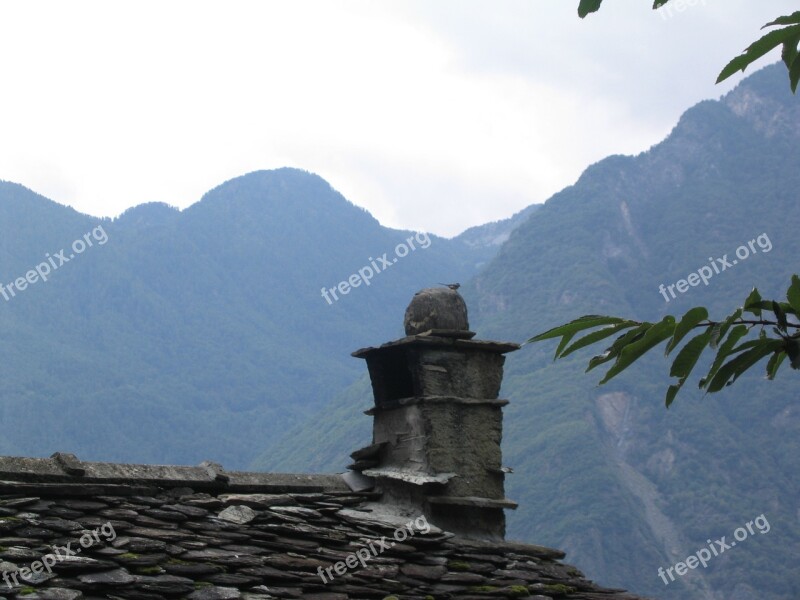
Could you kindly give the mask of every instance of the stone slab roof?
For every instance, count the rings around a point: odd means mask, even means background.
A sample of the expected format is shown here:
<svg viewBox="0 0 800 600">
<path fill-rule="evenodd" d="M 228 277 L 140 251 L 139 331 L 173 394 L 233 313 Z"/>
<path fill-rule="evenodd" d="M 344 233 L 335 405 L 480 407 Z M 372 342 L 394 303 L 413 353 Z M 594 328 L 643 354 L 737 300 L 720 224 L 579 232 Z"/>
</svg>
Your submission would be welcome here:
<svg viewBox="0 0 800 600">
<path fill-rule="evenodd" d="M 511 598 L 597 600 L 637 600 L 632 594 L 602 588 L 585 579 L 577 569 L 561 562 L 563 552 L 529 544 L 467 540 L 436 528 L 424 518 L 376 502 L 379 495 L 370 491 L 353 492 L 340 475 L 301 475 L 227 472 L 210 462 L 194 468 L 81 462 L 71 455 L 56 455 L 50 459 L 0 459 L 0 599 L 49 600 L 111 599 L 146 600 L 185 598 L 196 600 L 303 598 L 314 600 L 342 600 L 362 598 L 417 600 Z"/>
</svg>

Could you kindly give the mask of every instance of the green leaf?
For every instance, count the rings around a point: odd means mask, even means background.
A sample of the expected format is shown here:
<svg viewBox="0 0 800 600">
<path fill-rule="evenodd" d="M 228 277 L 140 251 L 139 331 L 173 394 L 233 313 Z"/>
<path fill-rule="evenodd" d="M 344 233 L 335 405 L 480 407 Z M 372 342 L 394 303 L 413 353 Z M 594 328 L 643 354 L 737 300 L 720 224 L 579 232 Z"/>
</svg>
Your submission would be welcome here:
<svg viewBox="0 0 800 600">
<path fill-rule="evenodd" d="M 766 340 L 772 338 L 767 338 L 765 332 L 762 330 L 759 335 L 759 339 L 748 341 L 732 349 L 728 354 L 731 355 L 738 354 L 744 351 L 758 346 Z M 699 380 L 699 388 L 703 389 L 708 381 L 707 376 Z"/>
<path fill-rule="evenodd" d="M 736 381 L 740 375 L 746 371 L 760 360 L 783 347 L 783 340 L 778 340 L 770 339 L 768 340 L 758 340 L 758 345 L 737 356 L 720 368 L 712 380 L 708 383 L 707 392 L 712 393 L 719 391 L 725 386 L 731 384 Z"/>
<path fill-rule="evenodd" d="M 730 331 L 730 334 L 720 346 L 715 359 L 708 373 L 703 379 L 705 381 L 711 380 L 718 371 L 726 357 L 732 354 L 735 345 L 742 337 L 748 333 L 748 327 L 744 325 L 738 325 Z"/>
<path fill-rule="evenodd" d="M 665 399 L 665 404 L 666 408 L 669 408 L 673 402 L 675 397 L 680 390 L 682 386 L 682 381 L 680 384 L 674 385 L 670 385 L 667 392 Z"/>
<path fill-rule="evenodd" d="M 784 42 L 781 55 L 783 61 L 787 68 L 787 69 L 791 70 L 793 64 L 798 55 L 798 43 L 800 43 L 800 32 L 798 35 Z"/>
<path fill-rule="evenodd" d="M 775 48 L 796 36 L 800 31 L 800 25 L 793 25 L 768 33 L 753 43 L 740 55 L 731 60 L 723 69 L 720 73 L 717 79 L 717 84 L 739 71 L 743 71 L 751 64 Z"/>
<path fill-rule="evenodd" d="M 710 344 L 712 348 L 716 349 L 720 340 L 723 340 L 733 322 L 739 319 L 742 314 L 742 309 L 737 309 L 733 314 L 726 318 L 726 320 L 715 325 L 712 330 Z"/>
<path fill-rule="evenodd" d="M 622 349 L 627 345 L 636 341 L 642 337 L 652 327 L 652 323 L 642 323 L 634 329 L 618 337 L 612 345 L 601 354 L 596 356 L 591 359 L 585 372 L 588 372 L 600 365 L 617 357 Z"/>
<path fill-rule="evenodd" d="M 772 26 L 781 25 L 785 25 L 800 24 L 800 11 L 796 11 L 790 15 L 782 16 L 773 21 L 766 24 L 761 29 Z"/>
<path fill-rule="evenodd" d="M 736 354 L 750 348 L 756 347 L 762 342 L 767 339 L 768 339 L 765 334 L 759 336 L 759 339 L 751 340 L 740 345 L 733 349 L 729 354 Z"/>
<path fill-rule="evenodd" d="M 597 315 L 585 315 L 566 324 L 556 327 L 529 339 L 526 343 L 531 343 L 562 336 L 572 333 L 602 325 L 619 323 L 624 321 L 624 319 Z"/>
<path fill-rule="evenodd" d="M 786 315 L 780 303 L 773 301 L 772 304 L 772 308 L 778 322 L 779 329 L 786 333 L 788 326 Z"/>
<path fill-rule="evenodd" d="M 654 0 L 653 9 L 655 10 L 659 8 L 668 2 L 670 1 L 668 0 Z"/>
<path fill-rule="evenodd" d="M 757 317 L 761 317 L 761 312 L 762 310 L 760 304 L 762 300 L 761 296 L 756 287 L 754 287 L 750 294 L 745 301 L 743 307 L 743 311 L 749 312 L 753 314 Z"/>
<path fill-rule="evenodd" d="M 570 332 L 572 333 L 565 334 L 562 338 L 555 352 L 554 361 L 558 359 L 561 352 L 566 346 L 574 336 L 576 332 Z"/>
<path fill-rule="evenodd" d="M 580 0 L 578 11 L 579 17 L 583 18 L 587 15 L 591 13 L 596 12 L 601 6 L 602 0 Z"/>
<path fill-rule="evenodd" d="M 768 363 L 766 368 L 768 380 L 773 380 L 777 373 L 782 363 L 785 359 L 787 355 L 785 351 L 778 351 L 773 354 Z"/>
<path fill-rule="evenodd" d="M 706 331 L 696 336 L 683 347 L 676 357 L 671 368 L 670 375 L 680 377 L 679 382 L 670 386 L 667 391 L 665 402 L 667 409 L 671 405 L 675 397 L 685 383 L 689 375 L 695 366 L 699 358 L 709 342 L 711 334 L 711 327 L 709 326 Z"/>
<path fill-rule="evenodd" d="M 786 351 L 790 359 L 790 363 L 793 369 L 800 369 L 800 343 L 797 339 L 793 339 L 788 342 L 786 347 Z"/>
<path fill-rule="evenodd" d="M 613 359 L 617 356 L 618 352 L 612 352 L 609 348 L 601 354 L 594 356 L 590 360 L 585 373 L 587 373 L 598 366 Z"/>
<path fill-rule="evenodd" d="M 671 336 L 675 327 L 675 319 L 671 316 L 667 316 L 661 321 L 650 328 L 641 338 L 622 349 L 616 362 L 609 370 L 600 382 L 601 385 L 605 383 L 624 370 L 649 350 Z"/>
<path fill-rule="evenodd" d="M 631 321 L 625 321 L 625 322 L 609 326 L 597 331 L 588 334 L 573 344 L 560 354 L 559 358 L 563 358 L 577 350 L 597 342 L 608 337 L 621 330 L 638 325 L 638 323 Z"/>
<path fill-rule="evenodd" d="M 766 300 L 759 300 L 761 301 L 753 302 L 749 305 L 751 309 L 755 309 L 771 311 L 772 309 L 772 301 Z M 753 312 L 753 310 L 749 310 L 748 312 Z"/>
<path fill-rule="evenodd" d="M 790 286 L 787 291 L 787 298 L 791 306 L 794 310 L 796 314 L 800 315 L 800 278 L 795 273 L 792 277 Z"/>
<path fill-rule="evenodd" d="M 704 307 L 696 307 L 689 310 L 683 317 L 676 327 L 672 339 L 667 346 L 665 350 L 665 356 L 669 354 L 692 329 L 700 322 L 708 318 L 708 310 Z"/>
<path fill-rule="evenodd" d="M 676 357 L 672 365 L 670 372 L 670 376 L 677 377 L 686 378 L 695 366 L 701 354 L 708 344 L 710 339 L 710 330 L 707 330 L 690 340 L 681 350 Z"/>
<path fill-rule="evenodd" d="M 789 69 L 790 84 L 793 93 L 796 93 L 798 85 L 798 82 L 800 82 L 800 55 L 797 56 L 793 62 Z"/>
</svg>

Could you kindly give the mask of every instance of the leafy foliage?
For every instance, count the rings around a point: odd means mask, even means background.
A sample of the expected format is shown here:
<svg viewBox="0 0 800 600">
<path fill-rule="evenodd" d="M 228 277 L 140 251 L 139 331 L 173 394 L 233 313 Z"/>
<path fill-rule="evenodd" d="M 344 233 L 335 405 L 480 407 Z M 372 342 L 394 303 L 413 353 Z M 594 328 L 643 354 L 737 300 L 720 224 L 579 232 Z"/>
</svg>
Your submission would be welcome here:
<svg viewBox="0 0 800 600">
<path fill-rule="evenodd" d="M 606 362 L 615 361 L 599 384 L 604 384 L 626 369 L 651 349 L 668 339 L 665 356 L 669 355 L 693 329 L 701 328 L 705 330 L 687 342 L 678 353 L 670 368 L 670 376 L 679 378 L 677 383 L 671 384 L 666 392 L 665 405 L 669 407 L 693 370 L 704 350 L 709 347 L 716 351 L 716 356 L 707 374 L 699 381 L 699 387 L 709 393 L 713 393 L 733 384 L 740 376 L 764 358 L 770 356 L 766 369 L 767 378 L 772 380 L 788 355 L 792 369 L 800 369 L 800 324 L 789 321 L 790 315 L 796 322 L 800 317 L 800 278 L 794 274 L 786 294 L 788 302 L 763 300 L 755 287 L 741 307 L 721 321 L 709 321 L 706 307 L 693 307 L 679 320 L 669 314 L 657 323 L 641 322 L 611 316 L 587 315 L 530 338 L 526 344 L 561 337 L 554 359 L 565 357 L 577 350 L 625 330 L 606 350 L 589 361 L 587 372 Z M 602 326 L 568 346 L 577 333 Z M 757 339 L 738 343 L 755 328 L 759 328 Z M 762 318 L 762 311 L 773 312 L 774 320 Z M 775 337 L 770 337 L 765 330 L 770 325 Z M 756 319 L 743 318 L 744 313 L 751 313 Z"/>
<path fill-rule="evenodd" d="M 718 76 L 717 84 L 739 71 L 744 71 L 751 64 L 778 46 L 782 46 L 782 59 L 788 69 L 791 88 L 795 93 L 800 79 L 800 63 L 798 49 L 800 42 L 800 10 L 791 15 L 783 16 L 763 26 L 762 29 L 782 25 L 786 26 L 779 29 L 771 31 L 750 45 L 743 53 L 732 60 L 726 65 Z"/>
<path fill-rule="evenodd" d="M 784 15 L 764 25 L 762 29 L 770 27 L 783 26 L 779 29 L 771 31 L 753 43 L 740 55 L 731 60 L 721 71 L 716 82 L 720 83 L 739 71 L 744 72 L 746 68 L 758 59 L 777 47 L 782 45 L 782 58 L 788 70 L 791 88 L 795 93 L 800 79 L 800 53 L 797 48 L 800 43 L 800 10 L 790 15 Z M 582 18 L 600 9 L 603 0 L 580 0 L 578 14 Z M 667 3 L 671 0 L 655 0 L 653 4 L 654 11 Z"/>
</svg>

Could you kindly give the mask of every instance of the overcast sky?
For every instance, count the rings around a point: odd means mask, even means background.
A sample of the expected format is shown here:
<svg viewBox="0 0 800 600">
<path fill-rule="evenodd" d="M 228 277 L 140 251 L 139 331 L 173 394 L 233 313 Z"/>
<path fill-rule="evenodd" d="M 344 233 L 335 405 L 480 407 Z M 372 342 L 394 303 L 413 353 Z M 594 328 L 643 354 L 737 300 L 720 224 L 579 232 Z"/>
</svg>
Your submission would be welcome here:
<svg viewBox="0 0 800 600">
<path fill-rule="evenodd" d="M 680 0 L 682 11 L 651 11 L 651 0 L 606 0 L 603 10 L 583 21 L 576 16 L 577 0 L 324 0 L 238 1 L 0 1 L 0 179 L 18 182 L 62 204 L 95 216 L 115 216 L 136 203 L 159 201 L 184 208 L 224 181 L 254 170 L 293 166 L 320 174 L 355 204 L 367 208 L 385 225 L 451 236 L 472 225 L 503 218 L 570 185 L 587 166 L 610 154 L 642 152 L 668 134 L 682 112 L 701 99 L 718 97 L 742 78 L 717 87 L 713 82 L 722 66 L 758 36 L 761 24 L 797 9 L 796 0 Z M 778 60 L 774 53 L 757 66 Z"/>
</svg>

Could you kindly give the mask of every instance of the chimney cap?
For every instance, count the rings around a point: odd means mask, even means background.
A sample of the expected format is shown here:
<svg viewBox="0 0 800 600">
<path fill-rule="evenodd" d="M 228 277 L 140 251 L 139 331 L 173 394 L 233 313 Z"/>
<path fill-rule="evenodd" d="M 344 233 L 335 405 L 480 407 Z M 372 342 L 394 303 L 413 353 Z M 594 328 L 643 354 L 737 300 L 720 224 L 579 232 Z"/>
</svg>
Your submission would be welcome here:
<svg viewBox="0 0 800 600">
<path fill-rule="evenodd" d="M 452 287 L 427 288 L 417 292 L 406 309 L 404 323 L 405 332 L 407 336 L 418 335 L 433 330 L 469 333 L 469 327 L 466 304 L 460 294 Z"/>
</svg>

